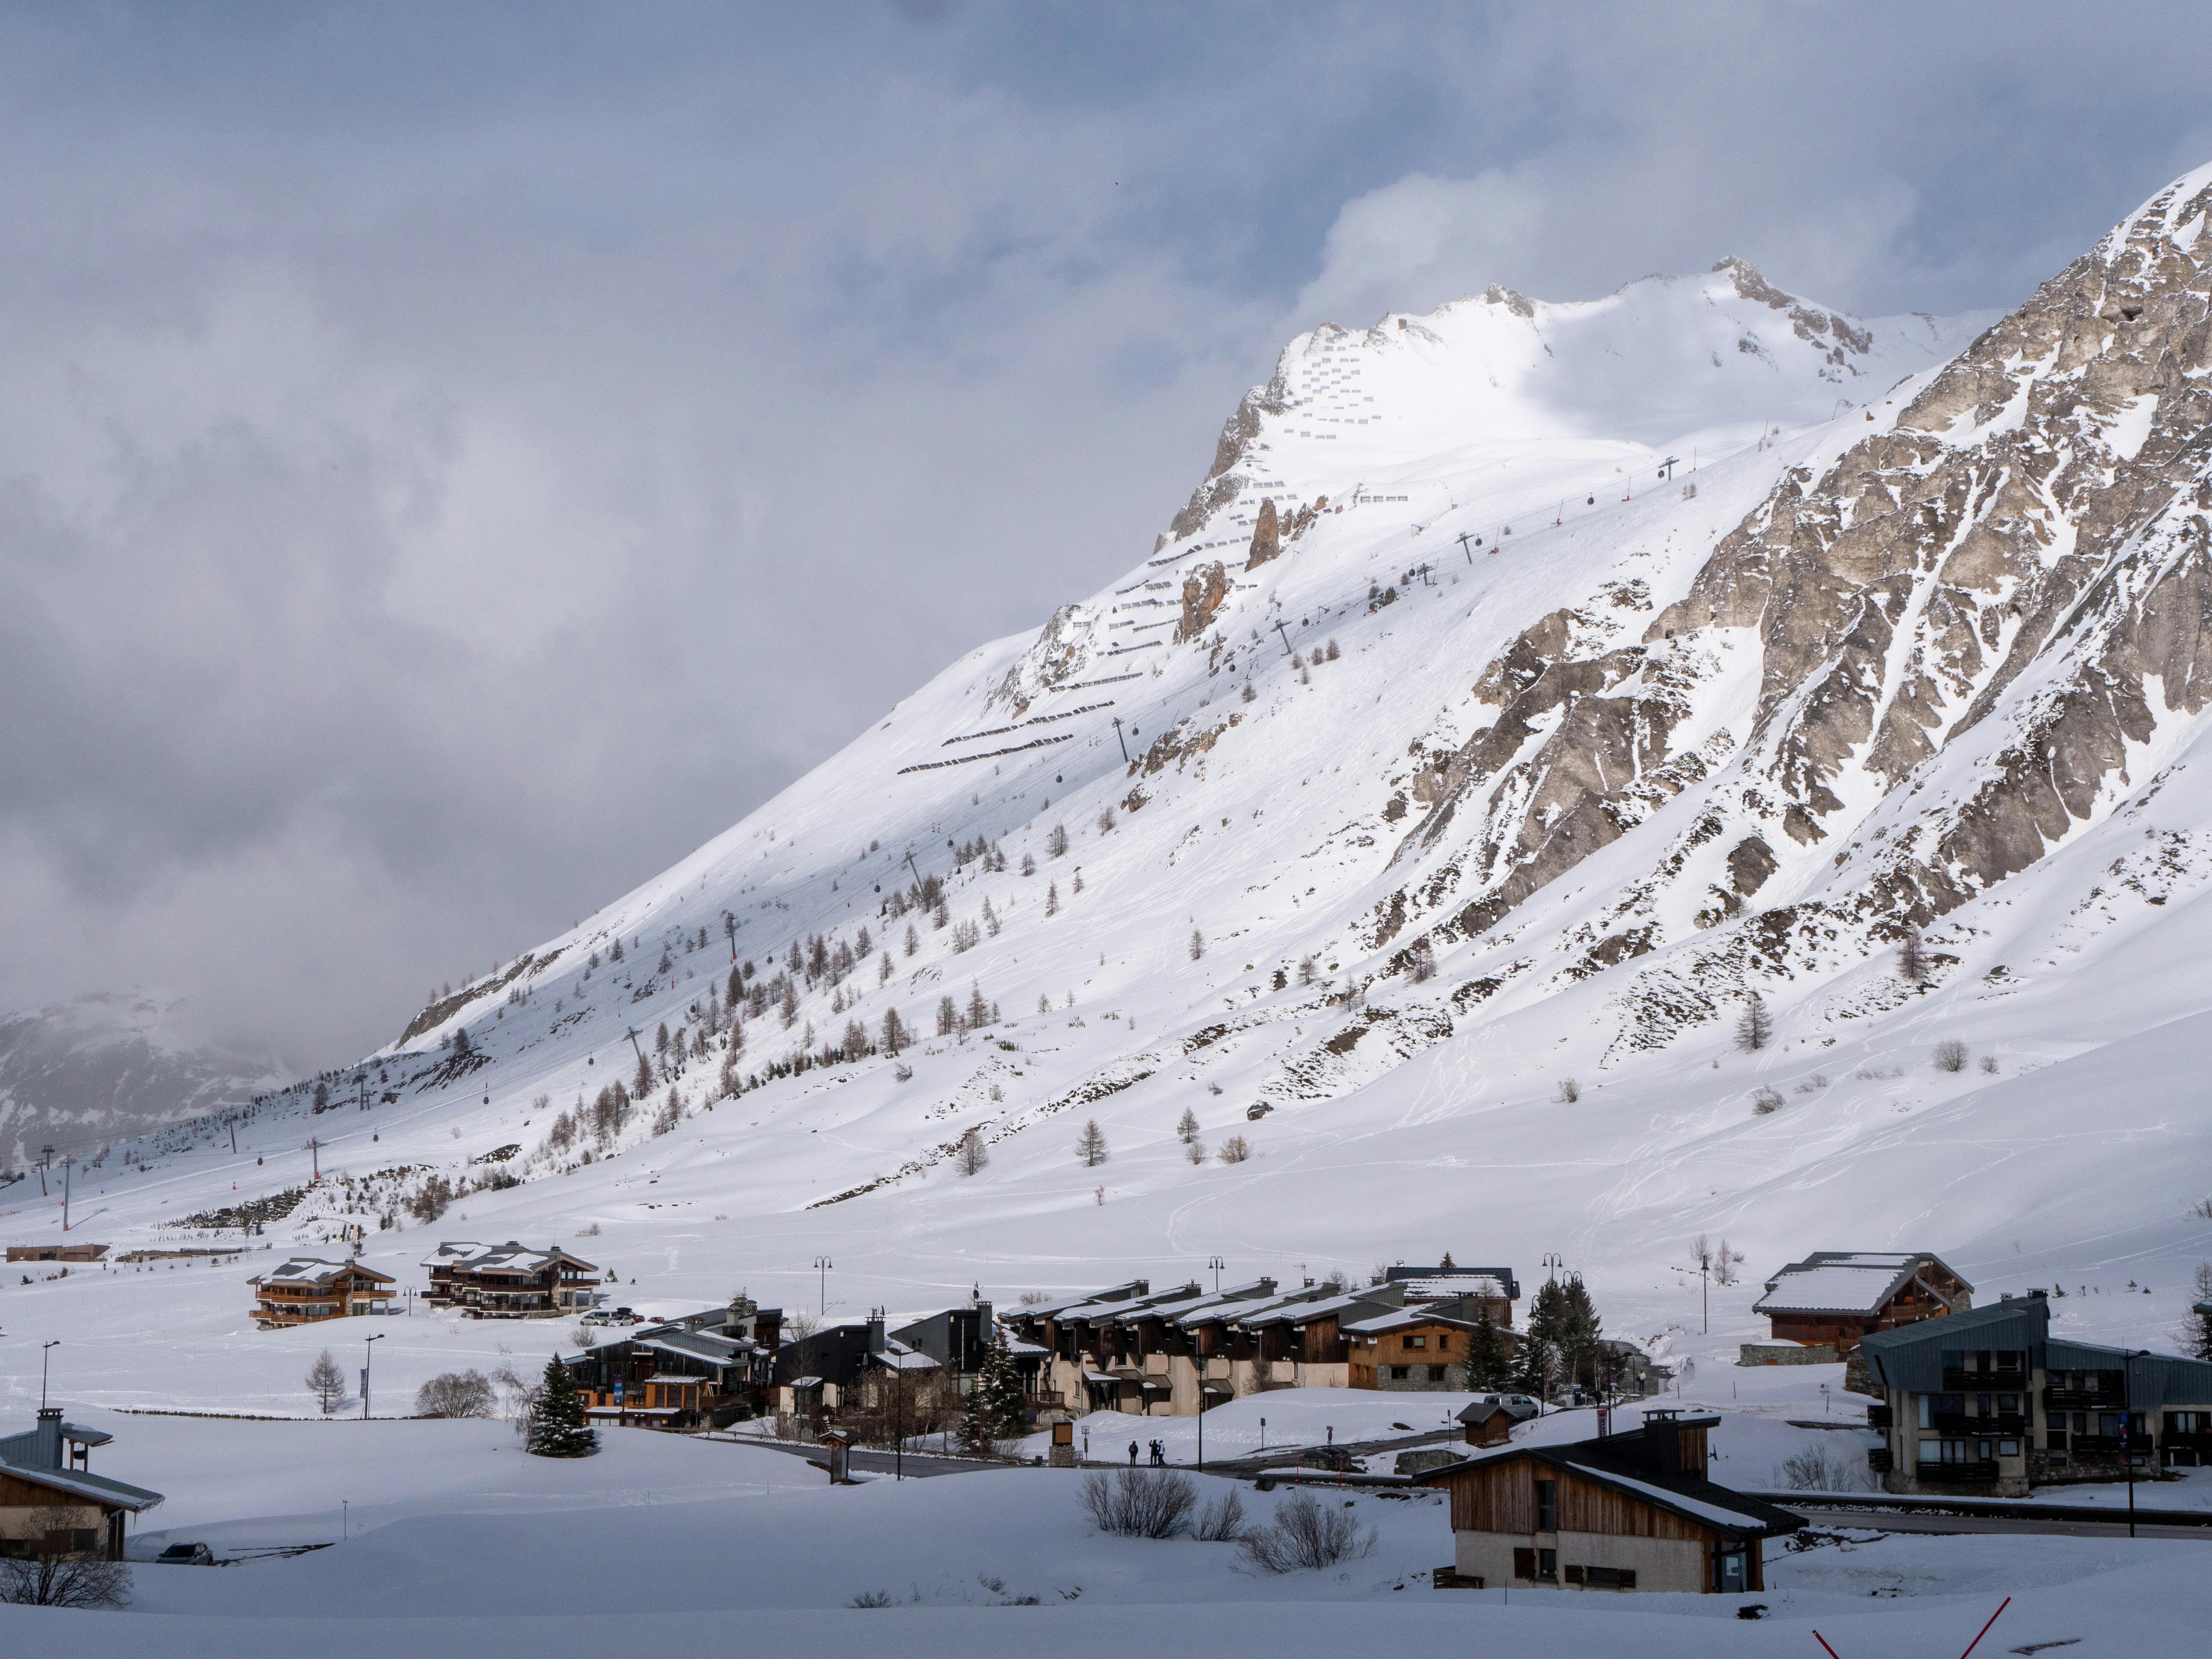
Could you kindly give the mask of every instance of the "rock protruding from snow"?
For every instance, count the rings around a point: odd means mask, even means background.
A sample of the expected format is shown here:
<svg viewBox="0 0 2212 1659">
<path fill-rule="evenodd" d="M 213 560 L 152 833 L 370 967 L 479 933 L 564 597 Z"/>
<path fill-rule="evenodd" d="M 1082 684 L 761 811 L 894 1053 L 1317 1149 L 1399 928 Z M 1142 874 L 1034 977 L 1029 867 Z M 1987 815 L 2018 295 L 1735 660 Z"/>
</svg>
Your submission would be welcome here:
<svg viewBox="0 0 2212 1659">
<path fill-rule="evenodd" d="M 1224 563 L 1214 560 L 1184 578 L 1182 591 L 1182 614 L 1177 633 L 1178 641 L 1194 639 L 1212 622 L 1227 593 L 1227 579 Z"/>
<path fill-rule="evenodd" d="M 1254 570 L 1280 556 L 1281 538 L 1274 501 L 1270 498 L 1262 501 L 1249 545 L 1246 570 Z"/>
</svg>

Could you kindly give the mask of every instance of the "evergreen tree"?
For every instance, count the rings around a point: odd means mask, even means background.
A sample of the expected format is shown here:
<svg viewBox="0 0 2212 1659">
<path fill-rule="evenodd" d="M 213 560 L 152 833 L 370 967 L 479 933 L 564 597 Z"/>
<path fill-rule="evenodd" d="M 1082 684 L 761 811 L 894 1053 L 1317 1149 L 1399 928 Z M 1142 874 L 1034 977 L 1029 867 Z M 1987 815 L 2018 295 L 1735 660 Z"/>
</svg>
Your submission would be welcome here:
<svg viewBox="0 0 2212 1659">
<path fill-rule="evenodd" d="M 1898 951 L 1899 971 L 1901 976 L 1916 986 L 1922 983 L 1929 977 L 1929 968 L 1921 933 L 1917 927 L 1907 925 Z"/>
<path fill-rule="evenodd" d="M 964 1450 L 974 1455 L 995 1455 L 999 1442 L 1019 1437 L 1023 1430 L 1025 1403 L 1019 1371 L 1012 1361 L 1002 1331 L 994 1331 L 975 1387 L 969 1395 L 959 1436 Z"/>
<path fill-rule="evenodd" d="M 1187 1144 L 1195 1139 L 1200 1127 L 1194 1111 L 1187 1107 L 1176 1126 L 1176 1132 L 1180 1139 Z"/>
<path fill-rule="evenodd" d="M 1466 1388 L 1470 1391 L 1497 1389 L 1505 1386 L 1510 1370 L 1499 1332 L 1486 1310 L 1480 1316 L 1475 1328 L 1468 1335 Z"/>
<path fill-rule="evenodd" d="M 2212 1362 L 2212 1263 L 2201 1262 L 2196 1271 L 2195 1285 L 2197 1310 L 2192 1313 L 2185 1340 L 2189 1352 L 2197 1358 Z"/>
<path fill-rule="evenodd" d="M 1108 1160 L 1108 1149 L 1106 1139 L 1096 1119 L 1087 1121 L 1079 1138 L 1077 1152 L 1086 1167 L 1097 1167 Z"/>
<path fill-rule="evenodd" d="M 526 1449 L 532 1455 L 550 1457 L 582 1457 L 598 1449 L 597 1432 L 590 1427 L 572 1374 L 556 1356 L 550 1359 L 544 1376 L 542 1390 L 530 1419 Z"/>
<path fill-rule="evenodd" d="M 653 1085 L 653 1075 L 650 1063 L 641 1053 L 637 1060 L 637 1066 L 633 1088 L 635 1094 L 641 1097 L 649 1094 Z"/>
<path fill-rule="evenodd" d="M 1573 1275 L 1561 1284 L 1558 1319 L 1558 1344 L 1570 1377 L 1594 1389 L 1600 1383 L 1601 1322 L 1580 1275 Z"/>
</svg>

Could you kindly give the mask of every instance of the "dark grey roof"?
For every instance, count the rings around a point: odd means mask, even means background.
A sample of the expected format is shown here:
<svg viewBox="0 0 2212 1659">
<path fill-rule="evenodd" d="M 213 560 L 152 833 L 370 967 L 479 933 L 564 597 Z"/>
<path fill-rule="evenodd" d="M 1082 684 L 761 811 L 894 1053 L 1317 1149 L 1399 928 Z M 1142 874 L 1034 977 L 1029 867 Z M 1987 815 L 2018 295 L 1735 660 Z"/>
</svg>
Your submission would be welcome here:
<svg viewBox="0 0 2212 1659">
<path fill-rule="evenodd" d="M 1503 1448 L 1413 1475 L 1413 1484 L 1442 1484 L 1466 1469 L 1523 1458 L 1587 1479 L 1735 1538 L 1747 1539 L 1794 1534 L 1806 1524 L 1802 1517 L 1766 1502 L 1699 1478 L 1658 1473 L 1645 1468 L 1642 1459 L 1644 1430 L 1620 1435 L 1567 1443 Z"/>
<path fill-rule="evenodd" d="M 153 1508 L 164 1501 L 162 1494 L 82 1470 L 59 1470 L 23 1468 L 10 1464 L 0 1467 L 11 1477 L 128 1510 L 135 1513 Z"/>
<path fill-rule="evenodd" d="M 2048 1370 L 2122 1370 L 2127 1375 L 2129 1396 L 2136 1407 L 2153 1408 L 2166 1405 L 2212 1404 L 2212 1362 L 2048 1337 L 2050 1303 L 2040 1296 L 2016 1298 L 1863 1337 L 1861 1346 L 1869 1365 L 1887 1387 L 1915 1393 L 1941 1393 L 1944 1352 L 1978 1350 L 2026 1352 L 2029 1368 Z"/>
<path fill-rule="evenodd" d="M 1970 1293 L 1973 1286 L 1930 1252 L 1881 1253 L 1820 1251 L 1783 1268 L 1765 1285 L 1765 1294 L 1754 1305 L 1754 1312 L 1769 1315 L 1836 1313 L 1871 1315 L 1880 1311 L 1929 1264 L 1942 1269 Z"/>
</svg>

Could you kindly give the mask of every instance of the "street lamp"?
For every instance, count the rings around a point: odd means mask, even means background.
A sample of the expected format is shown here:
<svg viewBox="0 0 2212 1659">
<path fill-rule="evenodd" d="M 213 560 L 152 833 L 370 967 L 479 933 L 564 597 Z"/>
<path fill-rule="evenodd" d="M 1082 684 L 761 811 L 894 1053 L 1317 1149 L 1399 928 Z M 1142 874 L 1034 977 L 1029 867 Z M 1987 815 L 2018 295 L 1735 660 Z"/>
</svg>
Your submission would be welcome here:
<svg viewBox="0 0 2212 1659">
<path fill-rule="evenodd" d="M 365 1337 L 364 1364 L 362 1369 L 362 1414 L 363 1420 L 368 1420 L 369 1414 L 369 1396 L 370 1364 L 373 1349 L 371 1346 L 376 1340 L 383 1339 L 386 1333 L 377 1333 Z"/>
<path fill-rule="evenodd" d="M 817 1257 L 813 1264 L 819 1276 L 818 1297 L 818 1312 L 826 1317 L 826 1273 L 835 1265 L 825 1254 Z"/>
<path fill-rule="evenodd" d="M 47 1355 L 51 1349 L 60 1345 L 60 1340 L 57 1339 L 45 1343 L 42 1347 L 41 1369 L 41 1390 L 40 1410 L 45 1411 L 47 1404 L 47 1371 L 48 1361 Z"/>
<path fill-rule="evenodd" d="M 1216 1293 L 1218 1294 L 1220 1287 L 1220 1275 L 1225 1266 L 1224 1261 L 1217 1255 L 1209 1259 L 1206 1267 L 1213 1272 L 1216 1280 Z"/>
</svg>

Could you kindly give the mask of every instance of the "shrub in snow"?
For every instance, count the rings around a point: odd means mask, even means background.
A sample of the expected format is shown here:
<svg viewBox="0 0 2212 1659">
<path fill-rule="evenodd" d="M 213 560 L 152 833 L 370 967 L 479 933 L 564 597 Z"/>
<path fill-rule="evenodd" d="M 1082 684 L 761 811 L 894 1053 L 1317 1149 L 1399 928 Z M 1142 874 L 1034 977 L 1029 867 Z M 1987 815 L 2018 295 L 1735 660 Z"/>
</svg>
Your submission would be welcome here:
<svg viewBox="0 0 2212 1659">
<path fill-rule="evenodd" d="M 1559 1103 L 1576 1103 L 1579 1098 L 1579 1087 L 1577 1080 L 1571 1077 L 1560 1079 L 1557 1088 L 1557 1100 Z"/>
<path fill-rule="evenodd" d="M 1232 1164 L 1246 1161 L 1249 1155 L 1249 1145 L 1242 1135 L 1232 1135 L 1223 1143 L 1218 1154 L 1221 1162 Z"/>
<path fill-rule="evenodd" d="M 1245 1513 L 1239 1489 L 1231 1485 L 1207 1501 L 1200 1510 L 1194 1530 L 1195 1537 L 1201 1541 L 1237 1542 L 1243 1538 L 1245 1527 Z"/>
<path fill-rule="evenodd" d="M 1968 1056 L 1968 1049 L 1963 1042 L 1954 1040 L 1948 1040 L 1936 1045 L 1933 1054 L 1933 1062 L 1937 1069 L 1948 1073 L 1957 1073 L 1964 1070 Z"/>
<path fill-rule="evenodd" d="M 489 1379 L 473 1369 L 441 1374 L 428 1380 L 418 1389 L 414 1409 L 418 1417 L 446 1419 L 460 1418 L 488 1418 L 493 1415 L 495 1397 Z"/>
<path fill-rule="evenodd" d="M 66 1555 L 30 1559 L 0 1559 L 0 1603 L 76 1608 L 116 1607 L 128 1601 L 131 1583 L 131 1570 L 121 1562 Z M 40 1533 L 74 1529 L 82 1516 L 75 1507 L 56 1506 L 33 1510 L 27 1517 L 33 1530 Z"/>
<path fill-rule="evenodd" d="M 1125 1469 L 1110 1475 L 1095 1473 L 1085 1478 L 1082 1503 L 1099 1531 L 1111 1535 L 1161 1540 L 1175 1537 L 1186 1530 L 1196 1503 L 1196 1489 L 1189 1476 L 1173 1471 Z"/>
<path fill-rule="evenodd" d="M 1279 1506 L 1272 1525 L 1247 1531 L 1240 1540 L 1242 1555 L 1248 1563 L 1261 1571 L 1275 1573 L 1322 1569 L 1371 1553 L 1377 1536 L 1371 1528 L 1363 1534 L 1347 1509 L 1322 1504 L 1310 1492 L 1300 1492 Z"/>
<path fill-rule="evenodd" d="M 1768 1115 L 1778 1109 L 1784 1103 L 1784 1098 L 1778 1091 L 1768 1086 L 1763 1086 L 1755 1091 L 1753 1097 L 1753 1110 L 1756 1115 Z"/>
<path fill-rule="evenodd" d="M 1814 1444 L 1790 1455 L 1774 1467 L 1775 1485 L 1794 1490 L 1844 1492 L 1873 1490 L 1871 1474 L 1864 1462 L 1852 1459 L 1847 1453 L 1824 1444 Z"/>
</svg>

